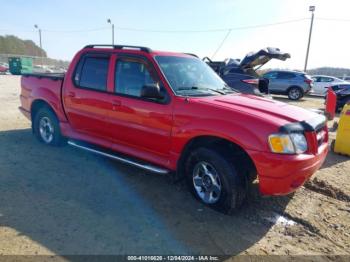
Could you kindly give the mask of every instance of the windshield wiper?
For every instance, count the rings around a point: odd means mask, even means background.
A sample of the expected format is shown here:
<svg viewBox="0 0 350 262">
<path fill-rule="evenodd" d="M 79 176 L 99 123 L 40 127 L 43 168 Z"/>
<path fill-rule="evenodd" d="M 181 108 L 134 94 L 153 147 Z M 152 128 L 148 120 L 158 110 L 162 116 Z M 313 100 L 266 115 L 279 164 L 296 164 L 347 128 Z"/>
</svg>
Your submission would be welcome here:
<svg viewBox="0 0 350 262">
<path fill-rule="evenodd" d="M 177 91 L 186 90 L 207 90 L 215 92 L 220 94 L 224 94 L 222 95 L 227 94 L 223 91 L 220 91 L 215 89 L 209 88 L 200 88 L 196 86 L 191 86 L 193 87 L 181 87 L 177 88 Z"/>
<path fill-rule="evenodd" d="M 231 87 L 226 84 L 225 84 L 223 88 L 223 90 L 227 90 L 228 93 L 239 93 L 241 92 L 236 89 Z"/>
<path fill-rule="evenodd" d="M 178 86 L 177 91 L 186 90 L 191 90 L 200 89 L 198 87 L 194 86 L 190 87 L 179 87 Z"/>
<path fill-rule="evenodd" d="M 208 88 L 206 89 L 208 90 L 219 93 L 220 94 L 224 95 L 227 93 L 221 90 L 219 90 Z"/>
</svg>

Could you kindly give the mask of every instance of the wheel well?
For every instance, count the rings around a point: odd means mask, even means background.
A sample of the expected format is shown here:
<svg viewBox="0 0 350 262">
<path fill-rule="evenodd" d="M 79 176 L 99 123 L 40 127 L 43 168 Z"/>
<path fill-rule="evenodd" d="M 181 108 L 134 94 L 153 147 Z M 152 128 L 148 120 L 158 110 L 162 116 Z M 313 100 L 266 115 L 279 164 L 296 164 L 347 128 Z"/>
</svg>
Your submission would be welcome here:
<svg viewBox="0 0 350 262">
<path fill-rule="evenodd" d="M 52 108 L 46 101 L 42 100 L 38 99 L 40 100 L 36 100 L 32 103 L 30 113 L 31 111 L 31 119 L 33 124 L 34 118 L 36 114 L 39 110 L 40 109 L 44 107 L 46 107 L 48 108 L 56 115 L 53 109 Z"/>
<path fill-rule="evenodd" d="M 304 93 L 303 89 L 299 86 L 295 85 L 291 85 L 293 86 L 288 87 L 287 92 L 291 91 L 290 90 L 290 89 L 295 88 L 297 88 L 301 90 L 302 92 L 303 93 Z"/>
<path fill-rule="evenodd" d="M 178 179 L 183 178 L 185 174 L 185 164 L 186 160 L 191 152 L 196 149 L 202 147 L 210 148 L 215 150 L 230 157 L 239 159 L 239 162 L 243 164 L 243 166 L 247 168 L 248 174 L 248 179 L 251 181 L 255 180 L 257 176 L 257 172 L 253 161 L 243 148 L 236 144 L 228 140 L 221 138 L 213 136 L 200 136 L 190 140 L 186 145 L 182 152 L 177 164 L 177 173 L 176 175 Z"/>
</svg>

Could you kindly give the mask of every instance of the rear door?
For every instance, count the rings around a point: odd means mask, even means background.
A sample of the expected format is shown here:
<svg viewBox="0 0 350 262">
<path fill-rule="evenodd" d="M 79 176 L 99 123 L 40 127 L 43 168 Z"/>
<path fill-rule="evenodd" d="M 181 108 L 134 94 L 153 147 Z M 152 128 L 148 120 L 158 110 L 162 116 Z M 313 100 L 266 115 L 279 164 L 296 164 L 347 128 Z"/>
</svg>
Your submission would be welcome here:
<svg viewBox="0 0 350 262">
<path fill-rule="evenodd" d="M 328 87 L 332 85 L 334 81 L 334 79 L 330 77 L 318 77 L 317 80 L 317 82 L 314 82 L 313 89 L 316 94 L 318 94 L 322 95 L 326 93 L 328 88 Z"/>
<path fill-rule="evenodd" d="M 67 79 L 63 91 L 63 100 L 67 117 L 72 128 L 76 131 L 89 135 L 100 138 L 108 139 L 107 115 L 111 107 L 108 99 L 110 95 L 108 92 L 110 60 L 110 54 L 102 53 L 87 53 L 81 56 L 74 73 L 72 79 Z"/>
<path fill-rule="evenodd" d="M 277 75 L 278 77 L 278 72 L 269 72 L 265 74 L 264 73 L 264 78 L 267 78 L 269 80 L 269 84 L 268 88 L 270 92 L 274 92 L 278 90 L 278 82 Z"/>
<path fill-rule="evenodd" d="M 115 72 L 113 107 L 109 114 L 110 118 L 109 125 L 110 137 L 112 138 L 115 148 L 123 151 L 128 150 L 128 153 L 149 160 L 154 160 L 159 163 L 163 161 L 167 161 L 170 148 L 171 131 L 173 119 L 170 97 L 159 78 L 153 65 L 146 57 L 124 54 L 117 56 L 114 73 Z M 141 97 L 141 90 L 144 85 L 158 83 L 165 99 L 157 100 L 146 99 Z"/>
<path fill-rule="evenodd" d="M 296 84 L 294 78 L 295 80 L 295 74 L 290 72 L 278 72 L 277 75 L 276 79 L 273 80 L 275 90 L 279 92 L 286 92 L 290 86 Z"/>
</svg>

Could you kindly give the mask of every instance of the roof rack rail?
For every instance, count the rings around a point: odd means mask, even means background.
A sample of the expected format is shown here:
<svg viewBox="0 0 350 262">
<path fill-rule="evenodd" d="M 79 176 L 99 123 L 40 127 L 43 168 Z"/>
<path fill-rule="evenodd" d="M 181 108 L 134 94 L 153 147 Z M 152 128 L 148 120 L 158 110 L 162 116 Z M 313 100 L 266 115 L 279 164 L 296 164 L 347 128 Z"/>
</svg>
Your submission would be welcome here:
<svg viewBox="0 0 350 262">
<path fill-rule="evenodd" d="M 104 47 L 110 47 L 114 49 L 140 49 L 138 50 L 143 51 L 149 53 L 152 51 L 150 48 L 141 46 L 123 45 L 117 45 L 99 44 L 91 44 L 93 45 L 88 45 L 83 48 L 87 48 Z"/>
</svg>

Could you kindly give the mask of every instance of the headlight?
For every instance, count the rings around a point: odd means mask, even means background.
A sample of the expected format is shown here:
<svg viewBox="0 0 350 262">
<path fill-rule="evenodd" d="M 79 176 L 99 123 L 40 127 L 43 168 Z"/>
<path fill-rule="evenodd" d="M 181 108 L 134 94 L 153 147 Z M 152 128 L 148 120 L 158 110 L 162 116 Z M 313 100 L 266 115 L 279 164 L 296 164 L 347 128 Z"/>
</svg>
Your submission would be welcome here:
<svg viewBox="0 0 350 262">
<path fill-rule="evenodd" d="M 271 151 L 275 153 L 286 154 L 293 154 L 297 153 L 298 154 L 303 153 L 308 150 L 307 149 L 307 143 L 306 139 L 304 135 L 300 133 L 293 133 L 289 134 L 273 134 L 269 136 L 269 143 Z"/>
<path fill-rule="evenodd" d="M 291 133 L 290 136 L 292 140 L 295 147 L 296 153 L 300 154 L 306 152 L 308 148 L 306 139 L 304 135 L 300 133 Z"/>
</svg>

